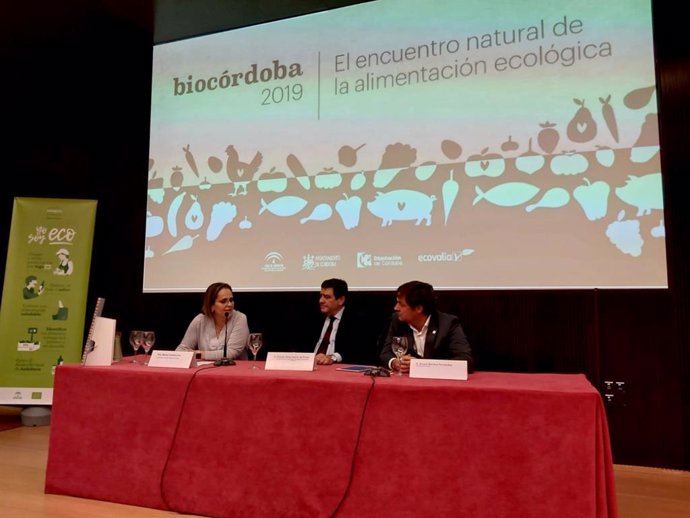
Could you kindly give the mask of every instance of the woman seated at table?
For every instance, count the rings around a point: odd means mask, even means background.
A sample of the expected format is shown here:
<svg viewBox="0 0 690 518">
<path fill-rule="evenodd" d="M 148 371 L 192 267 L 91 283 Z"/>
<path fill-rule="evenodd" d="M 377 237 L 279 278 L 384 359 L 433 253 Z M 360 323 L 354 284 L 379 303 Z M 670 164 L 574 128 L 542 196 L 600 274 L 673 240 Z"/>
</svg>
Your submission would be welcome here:
<svg viewBox="0 0 690 518">
<path fill-rule="evenodd" d="M 232 289 L 230 285 L 226 283 L 216 282 L 207 287 L 203 300 L 202 312 L 193 319 L 189 325 L 180 345 L 175 349 L 179 351 L 200 351 L 202 360 L 218 360 L 223 358 L 224 345 L 227 344 L 227 359 L 247 359 L 246 345 L 249 333 L 247 318 L 245 314 L 234 309 L 235 305 Z"/>
</svg>

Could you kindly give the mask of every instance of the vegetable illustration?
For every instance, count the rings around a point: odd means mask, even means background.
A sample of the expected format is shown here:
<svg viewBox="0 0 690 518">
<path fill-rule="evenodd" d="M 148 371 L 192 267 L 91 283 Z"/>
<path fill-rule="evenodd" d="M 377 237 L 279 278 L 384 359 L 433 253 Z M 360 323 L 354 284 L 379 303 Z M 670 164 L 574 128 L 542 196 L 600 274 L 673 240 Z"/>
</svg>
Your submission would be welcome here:
<svg viewBox="0 0 690 518">
<path fill-rule="evenodd" d="M 595 156 L 598 162 L 605 167 L 611 167 L 615 160 L 615 155 L 613 150 L 607 147 L 600 146 L 596 145 L 597 149 L 595 152 Z"/>
<path fill-rule="evenodd" d="M 550 165 L 552 172 L 556 175 L 573 175 L 580 174 L 586 171 L 589 165 L 587 158 L 582 154 L 572 151 L 567 151 L 565 152 L 554 156 L 551 161 Z"/>
<path fill-rule="evenodd" d="M 190 146 L 189 144 L 185 147 L 183 147 L 183 151 L 185 152 L 185 158 L 187 162 L 191 169 L 198 178 L 199 176 L 198 169 L 193 155 L 190 150 Z"/>
<path fill-rule="evenodd" d="M 180 166 L 174 166 L 173 171 L 170 177 L 170 181 L 172 188 L 176 191 L 180 189 L 183 183 L 184 179 L 184 175 Z"/>
<path fill-rule="evenodd" d="M 356 148 L 348 145 L 345 145 L 341 147 L 338 153 L 338 157 L 340 164 L 346 167 L 350 167 L 354 166 L 357 160 L 357 151 L 366 145 L 364 143 Z"/>
<path fill-rule="evenodd" d="M 167 216 L 167 225 L 169 233 L 173 237 L 177 237 L 177 225 L 176 220 L 177 214 L 181 205 L 186 194 L 185 192 L 182 192 L 174 199 L 170 205 Z"/>
<path fill-rule="evenodd" d="M 647 87 L 644 87 L 633 90 L 626 94 L 623 100 L 625 106 L 630 109 L 640 109 L 645 107 L 649 102 L 655 90 L 655 86 L 651 86 Z"/>
<path fill-rule="evenodd" d="M 415 177 L 420 181 L 425 181 L 432 177 L 436 170 L 437 164 L 433 162 L 426 162 L 416 167 L 415 172 Z"/>
<path fill-rule="evenodd" d="M 311 186 L 310 182 L 310 178 L 307 173 L 299 159 L 293 154 L 289 154 L 286 160 L 288 167 L 292 173 L 296 178 L 300 184 L 305 190 L 309 190 Z"/>
<path fill-rule="evenodd" d="M 538 143 L 544 152 L 548 153 L 552 153 L 558 144 L 560 137 L 558 130 L 555 129 L 556 124 L 547 121 L 538 125 L 542 128 L 538 135 Z"/>
<path fill-rule="evenodd" d="M 617 123 L 615 115 L 612 107 L 610 104 L 611 95 L 609 94 L 605 99 L 599 96 L 599 100 L 602 104 L 602 116 L 606 124 L 609 131 L 616 142 L 619 142 L 619 137 Z"/>
<path fill-rule="evenodd" d="M 650 232 L 651 236 L 654 237 L 658 238 L 665 237 L 665 230 L 664 221 L 665 220 L 661 219 L 658 225 L 652 228 Z"/>
<path fill-rule="evenodd" d="M 351 177 L 350 188 L 351 190 L 356 191 L 360 189 L 365 185 L 366 181 L 366 177 L 363 172 L 359 172 Z"/>
<path fill-rule="evenodd" d="M 452 207 L 459 191 L 459 183 L 453 179 L 453 170 L 451 169 L 449 173 L 449 179 L 444 182 L 442 186 L 442 195 L 444 210 L 444 224 L 447 224 L 447 220 Z"/>
<path fill-rule="evenodd" d="M 189 235 L 186 235 L 181 238 L 167 250 L 162 254 L 165 255 L 169 253 L 186 250 L 193 246 L 193 241 L 198 237 L 198 233 L 197 235 L 193 237 Z"/>
<path fill-rule="evenodd" d="M 386 146 L 386 147 L 379 166 L 379 170 L 402 168 L 408 167 L 416 161 L 417 151 L 416 149 L 407 144 L 397 143 Z"/>
<path fill-rule="evenodd" d="M 567 137 L 573 142 L 583 143 L 591 140 L 597 135 L 597 126 L 588 108 L 586 108 L 584 99 L 573 99 L 573 102 L 580 107 L 579 108 L 567 126 Z"/>
<path fill-rule="evenodd" d="M 545 162 L 544 156 L 536 153 L 532 150 L 532 138 L 530 138 L 528 142 L 528 150 L 515 159 L 515 167 L 520 171 L 527 174 L 532 174 L 541 169 Z"/>
<path fill-rule="evenodd" d="M 317 188 L 322 189 L 330 189 L 335 188 L 340 186 L 342 182 L 342 175 L 338 172 L 329 167 L 327 167 L 322 171 L 318 173 L 314 178 L 314 183 Z"/>
<path fill-rule="evenodd" d="M 251 229 L 252 225 L 251 221 L 245 216 L 243 220 L 239 223 L 239 228 L 243 230 Z"/>
<path fill-rule="evenodd" d="M 513 151 L 518 149 L 519 145 L 519 144 L 514 141 L 512 141 L 512 136 L 509 136 L 507 141 L 503 142 L 501 145 L 501 150 L 506 151 Z"/>
</svg>

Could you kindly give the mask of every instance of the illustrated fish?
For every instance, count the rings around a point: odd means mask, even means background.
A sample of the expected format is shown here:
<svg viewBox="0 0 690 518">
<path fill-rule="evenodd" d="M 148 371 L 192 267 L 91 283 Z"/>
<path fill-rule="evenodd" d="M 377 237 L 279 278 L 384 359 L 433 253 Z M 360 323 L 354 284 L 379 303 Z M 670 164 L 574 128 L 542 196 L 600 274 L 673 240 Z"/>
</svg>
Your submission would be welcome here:
<svg viewBox="0 0 690 518">
<path fill-rule="evenodd" d="M 548 208 L 559 208 L 565 206 L 570 200 L 570 194 L 564 188 L 556 187 L 547 191 L 538 202 L 527 206 L 525 210 L 530 213 L 537 208 L 543 207 Z"/>
<path fill-rule="evenodd" d="M 277 216 L 284 217 L 293 216 L 302 210 L 307 205 L 307 201 L 305 199 L 295 196 L 283 196 L 268 203 L 267 204 L 263 198 L 260 200 L 261 206 L 259 213 L 260 216 L 266 210 Z"/>
<path fill-rule="evenodd" d="M 477 195 L 473 201 L 473 205 L 476 205 L 480 200 L 485 199 L 494 205 L 506 207 L 511 207 L 520 205 L 530 200 L 539 192 L 540 188 L 531 184 L 520 182 L 508 182 L 494 187 L 486 192 L 482 191 L 479 186 L 475 186 L 475 191 Z"/>
</svg>

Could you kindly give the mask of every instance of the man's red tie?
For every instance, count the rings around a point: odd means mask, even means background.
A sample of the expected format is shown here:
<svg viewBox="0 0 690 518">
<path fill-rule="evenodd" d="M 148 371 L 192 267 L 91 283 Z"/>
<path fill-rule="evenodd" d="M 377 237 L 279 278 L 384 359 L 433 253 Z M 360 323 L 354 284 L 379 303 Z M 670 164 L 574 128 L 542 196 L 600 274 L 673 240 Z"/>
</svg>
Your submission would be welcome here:
<svg viewBox="0 0 690 518">
<path fill-rule="evenodd" d="M 331 335 L 333 327 L 333 323 L 336 317 L 334 316 L 330 316 L 330 321 L 322 339 L 317 350 L 317 354 L 326 354 L 330 340 Z"/>
</svg>

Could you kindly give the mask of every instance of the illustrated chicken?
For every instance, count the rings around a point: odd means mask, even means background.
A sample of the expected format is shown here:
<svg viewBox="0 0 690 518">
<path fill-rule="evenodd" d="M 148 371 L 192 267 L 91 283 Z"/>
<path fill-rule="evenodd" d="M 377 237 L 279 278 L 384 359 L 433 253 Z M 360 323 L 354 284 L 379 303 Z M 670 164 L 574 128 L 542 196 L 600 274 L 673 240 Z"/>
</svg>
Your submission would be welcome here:
<svg viewBox="0 0 690 518">
<path fill-rule="evenodd" d="M 234 190 L 229 196 L 247 195 L 247 185 L 257 171 L 261 164 L 263 159 L 261 152 L 257 152 L 250 163 L 241 162 L 237 151 L 233 145 L 229 145 L 225 150 L 227 155 L 226 171 L 228 178 L 234 185 Z"/>
</svg>

